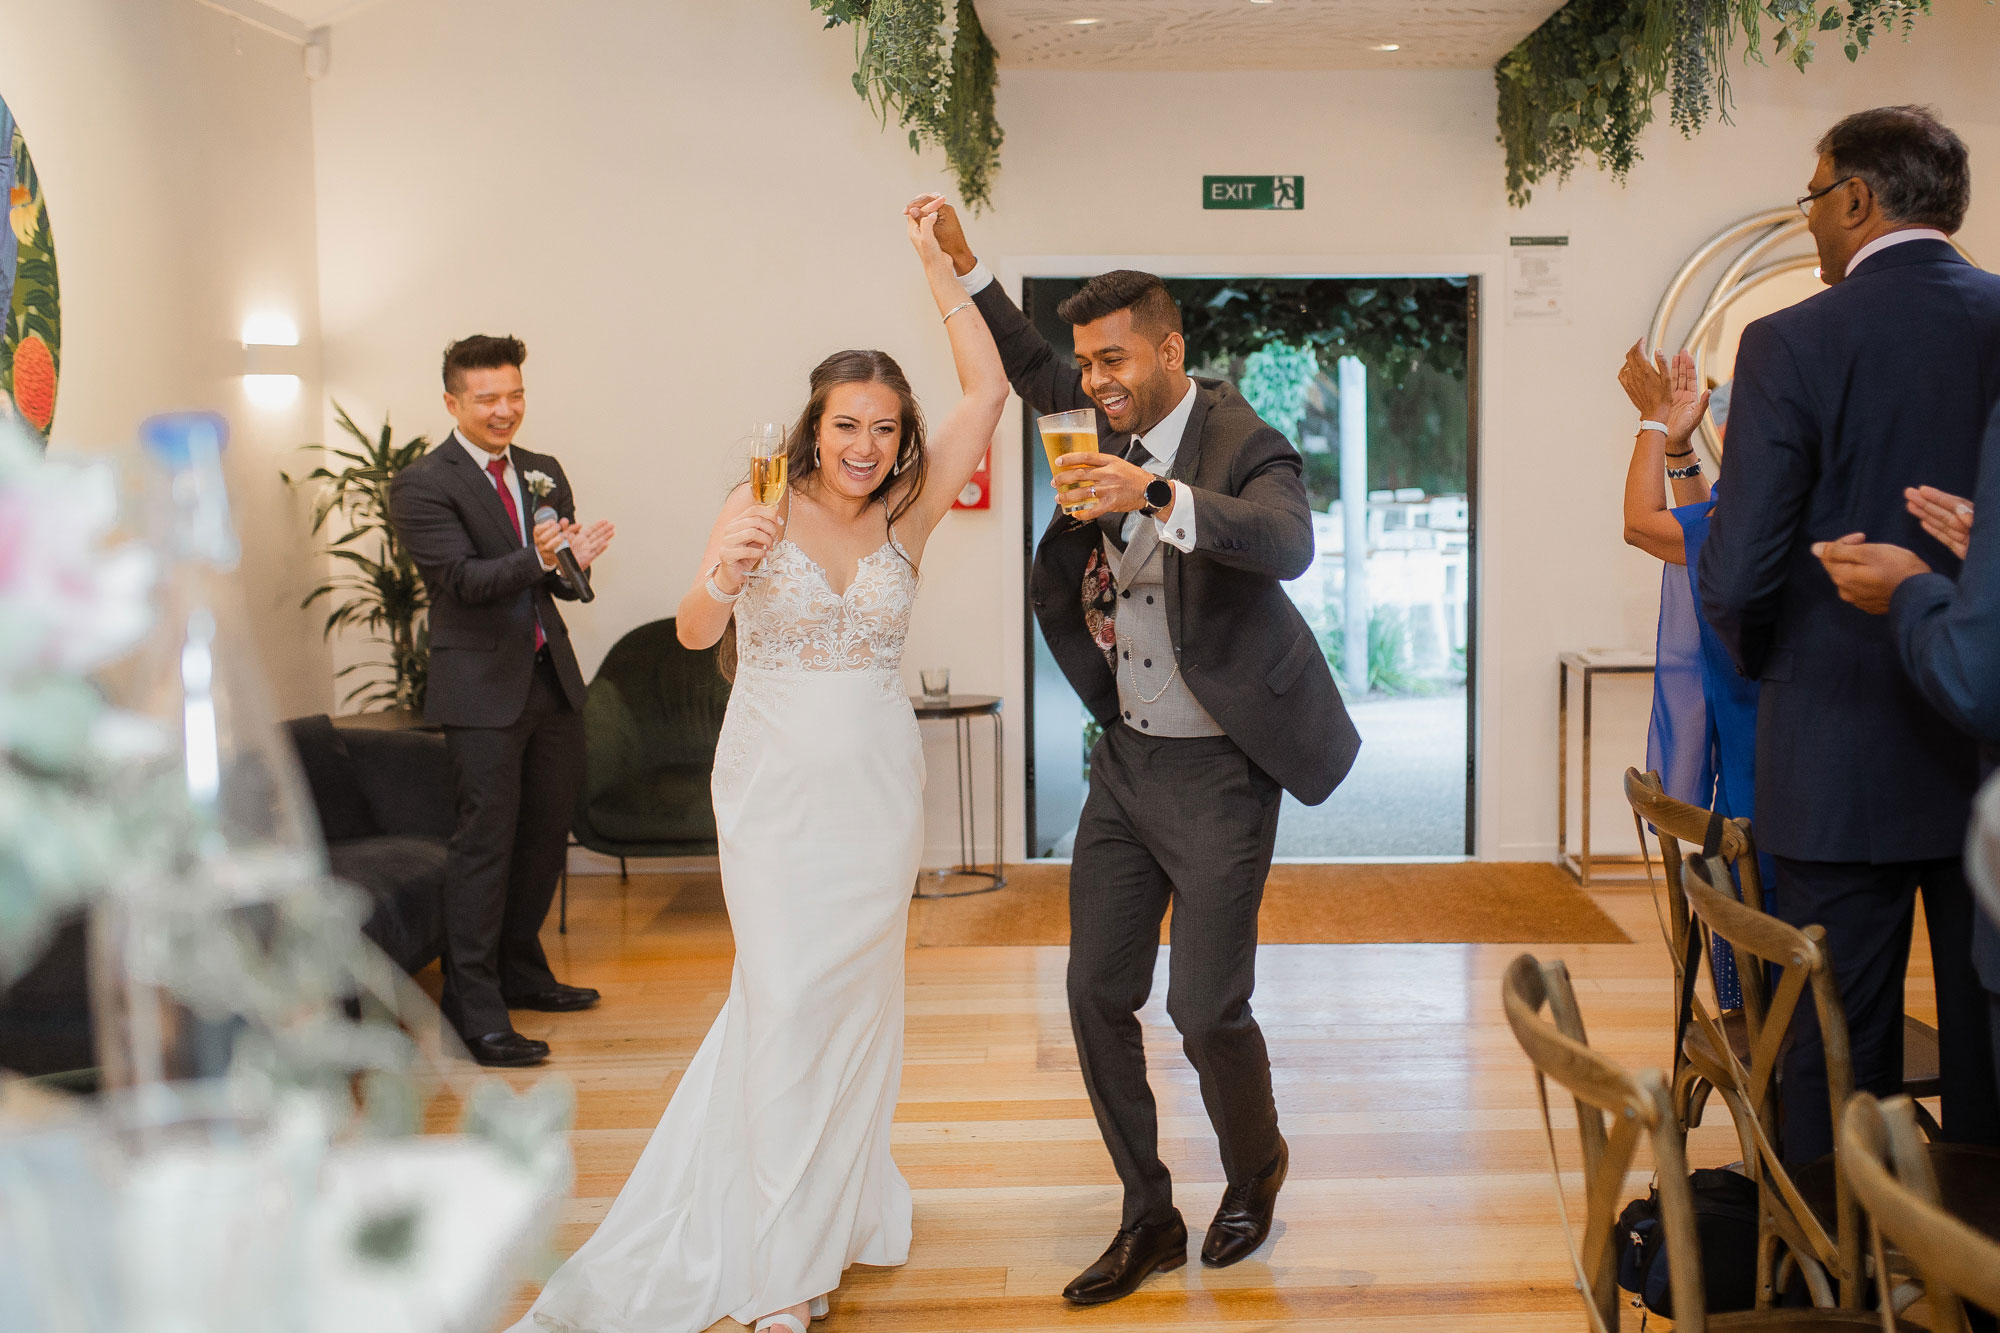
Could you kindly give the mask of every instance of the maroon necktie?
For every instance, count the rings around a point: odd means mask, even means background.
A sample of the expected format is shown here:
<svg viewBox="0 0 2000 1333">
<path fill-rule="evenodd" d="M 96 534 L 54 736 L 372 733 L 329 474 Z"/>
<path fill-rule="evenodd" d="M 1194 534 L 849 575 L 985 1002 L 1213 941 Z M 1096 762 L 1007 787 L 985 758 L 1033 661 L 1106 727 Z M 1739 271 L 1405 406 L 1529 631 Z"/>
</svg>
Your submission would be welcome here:
<svg viewBox="0 0 2000 1333">
<path fill-rule="evenodd" d="M 520 515 L 512 488 L 505 483 L 505 473 L 508 463 L 507 457 L 503 454 L 490 459 L 487 469 L 492 477 L 500 500 L 519 540 L 524 538 Z M 546 639 L 537 615 L 535 645 L 537 653 L 544 646 Z"/>
</svg>

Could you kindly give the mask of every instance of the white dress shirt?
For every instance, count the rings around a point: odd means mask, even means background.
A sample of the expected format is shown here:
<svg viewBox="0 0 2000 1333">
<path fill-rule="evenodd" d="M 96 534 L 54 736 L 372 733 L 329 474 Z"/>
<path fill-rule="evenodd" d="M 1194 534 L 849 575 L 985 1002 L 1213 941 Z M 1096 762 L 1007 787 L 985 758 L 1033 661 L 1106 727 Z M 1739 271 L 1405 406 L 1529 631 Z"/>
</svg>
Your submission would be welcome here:
<svg viewBox="0 0 2000 1333">
<path fill-rule="evenodd" d="M 1185 379 L 1183 395 L 1174 409 L 1143 436 L 1134 436 L 1135 442 L 1143 443 L 1151 457 L 1142 467 L 1154 476 L 1164 476 L 1171 468 L 1194 404 L 1196 387 L 1192 379 Z M 1175 479 L 1171 484 L 1175 493 L 1171 518 L 1155 517 L 1161 540 L 1185 553 L 1192 552 L 1196 543 L 1196 515 L 1191 487 Z M 958 279 L 968 296 L 974 296 L 993 281 L 993 275 L 983 261 L 976 261 L 974 267 Z M 1120 536 L 1128 545 L 1144 515 L 1135 510 L 1129 512 Z"/>
<path fill-rule="evenodd" d="M 1950 242 L 1948 235 L 1940 229 L 1925 227 L 1913 227 L 1893 231 L 1877 238 L 1863 246 L 1851 259 L 1843 276 L 1851 276 L 1856 268 L 1865 260 L 1886 249 L 1902 243 L 1918 240 L 1934 240 Z"/>
<path fill-rule="evenodd" d="M 521 527 L 524 546 L 532 544 L 533 522 L 529 499 L 512 459 L 510 446 L 498 455 L 507 462 L 501 480 L 513 495 Z M 451 435 L 473 459 L 477 467 L 491 479 L 490 462 L 496 455 L 485 449 L 472 443 L 454 429 Z M 554 570 L 555 566 L 546 561 L 541 561 L 544 571 Z"/>
</svg>

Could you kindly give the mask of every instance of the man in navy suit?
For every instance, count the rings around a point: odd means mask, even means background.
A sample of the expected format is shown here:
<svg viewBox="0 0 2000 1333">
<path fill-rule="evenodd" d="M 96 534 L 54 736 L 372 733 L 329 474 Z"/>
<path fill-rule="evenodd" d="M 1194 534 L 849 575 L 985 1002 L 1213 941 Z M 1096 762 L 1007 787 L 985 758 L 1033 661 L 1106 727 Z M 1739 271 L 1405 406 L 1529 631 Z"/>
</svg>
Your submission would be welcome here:
<svg viewBox="0 0 2000 1333">
<path fill-rule="evenodd" d="M 1904 675 L 1889 625 L 1843 602 L 1812 549 L 1856 531 L 1916 552 L 1951 577 L 1960 562 L 1903 507 L 1903 491 L 1927 483 L 1961 495 L 1973 492 L 1981 431 L 2000 393 L 2000 279 L 1966 263 L 1949 243 L 1970 201 L 1966 147 L 1922 107 L 1889 107 L 1847 116 L 1820 140 L 1818 165 L 1802 200 L 1830 290 L 1746 327 L 1737 356 L 1725 485 L 1697 571 L 1704 610 L 1744 675 L 1760 680 L 1756 799 L 1758 843 L 1775 857 L 1778 910 L 1789 922 L 1824 926 L 1849 1027 L 1857 1088 L 1888 1096 L 1902 1086 L 1903 992 L 1916 891 L 1923 890 L 1938 1000 L 1945 1136 L 1961 1142 L 2000 1143 L 1987 1014 L 1968 950 L 1973 911 L 1960 860 L 1979 769 L 1976 745 Z M 1832 1132 L 1819 1027 L 1808 1003 L 1801 1007 L 1784 1065 L 1784 1155 L 1797 1162 L 1831 1152 Z"/>
<path fill-rule="evenodd" d="M 1816 550 L 1843 599 L 1870 613 L 1889 616 L 1905 671 L 1933 706 L 1981 743 L 1988 771 L 2000 763 L 2000 532 L 1989 531 L 2000 519 L 1989 519 L 1986 529 L 1971 526 L 1978 506 L 2000 516 L 2000 406 L 1988 421 L 1980 462 L 1976 506 L 1928 491 L 1909 496 L 1913 511 L 1934 515 L 1925 527 L 1962 555 L 1963 563 L 1957 582 L 1935 571 L 1915 552 L 1895 545 L 1845 539 L 1820 545 Z M 2000 1064 L 2000 927 L 1992 913 L 2000 909 L 2000 884 L 1991 879 L 2000 857 L 2000 786 L 1991 780 L 1979 803 L 1984 816 L 1967 844 L 1973 865 L 1985 861 L 1987 874 L 1986 903 L 1975 919 L 1972 949 L 1977 974 L 1987 993 L 1996 1064 Z"/>
</svg>

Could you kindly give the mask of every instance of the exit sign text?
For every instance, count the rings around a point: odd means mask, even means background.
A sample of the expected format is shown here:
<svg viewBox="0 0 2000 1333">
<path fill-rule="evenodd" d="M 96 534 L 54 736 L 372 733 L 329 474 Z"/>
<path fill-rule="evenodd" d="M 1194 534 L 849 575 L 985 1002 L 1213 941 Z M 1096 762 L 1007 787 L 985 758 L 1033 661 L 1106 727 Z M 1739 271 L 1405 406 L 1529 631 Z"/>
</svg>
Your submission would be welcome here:
<svg viewBox="0 0 2000 1333">
<path fill-rule="evenodd" d="M 1232 176 L 1211 175 L 1203 177 L 1202 200 L 1204 209 L 1298 210 L 1304 208 L 1304 182 L 1302 176 Z"/>
</svg>

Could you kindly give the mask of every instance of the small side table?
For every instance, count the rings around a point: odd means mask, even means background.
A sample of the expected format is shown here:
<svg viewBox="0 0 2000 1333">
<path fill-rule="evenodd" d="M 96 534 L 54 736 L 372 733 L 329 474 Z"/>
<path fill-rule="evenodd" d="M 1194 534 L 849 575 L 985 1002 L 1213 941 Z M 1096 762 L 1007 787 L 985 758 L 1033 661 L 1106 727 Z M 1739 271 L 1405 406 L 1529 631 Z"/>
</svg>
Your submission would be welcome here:
<svg viewBox="0 0 2000 1333">
<path fill-rule="evenodd" d="M 954 725 L 956 795 L 960 849 L 960 863 L 950 868 L 921 871 L 913 896 L 917 898 L 951 898 L 991 892 L 1006 885 L 1002 862 L 1004 851 L 1004 757 L 1001 697 L 953 694 L 940 701 L 911 695 L 911 702 L 918 721 L 949 720 Z M 974 810 L 972 734 L 974 718 L 991 718 L 994 756 L 994 855 L 991 871 L 975 865 L 976 821 Z M 939 884 L 964 876 L 992 881 L 979 888 L 954 892 L 926 891 L 923 886 L 926 878 Z"/>
<path fill-rule="evenodd" d="M 1559 666 L 1558 862 L 1584 885 L 1590 885 L 1595 867 L 1602 864 L 1641 865 L 1644 856 L 1631 854 L 1593 856 L 1591 849 L 1591 792 L 1593 685 L 1597 675 L 1651 675 L 1655 669 L 1655 654 L 1645 650 L 1587 650 L 1560 653 Z M 1568 849 L 1568 761 L 1570 677 L 1573 671 L 1581 680 L 1580 845 L 1575 856 Z"/>
</svg>

